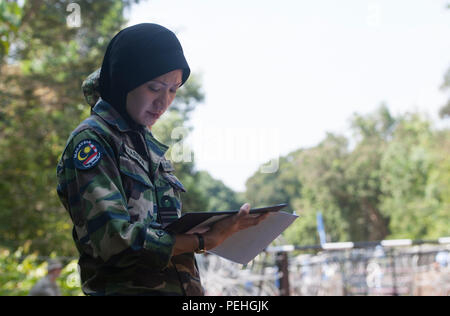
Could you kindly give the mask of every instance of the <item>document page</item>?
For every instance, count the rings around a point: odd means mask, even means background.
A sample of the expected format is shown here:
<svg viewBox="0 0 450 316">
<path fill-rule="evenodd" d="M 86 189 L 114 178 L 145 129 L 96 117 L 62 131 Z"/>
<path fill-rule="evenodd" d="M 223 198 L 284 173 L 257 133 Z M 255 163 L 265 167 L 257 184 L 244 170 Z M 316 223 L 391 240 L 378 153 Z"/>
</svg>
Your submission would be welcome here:
<svg viewBox="0 0 450 316">
<path fill-rule="evenodd" d="M 291 225 L 299 216 L 280 211 L 272 213 L 263 221 L 259 224 L 238 232 L 234 234 L 227 239 L 219 246 L 208 251 L 208 252 L 240 264 L 246 264 L 256 257 L 260 253 L 274 240 L 290 225 Z"/>
</svg>

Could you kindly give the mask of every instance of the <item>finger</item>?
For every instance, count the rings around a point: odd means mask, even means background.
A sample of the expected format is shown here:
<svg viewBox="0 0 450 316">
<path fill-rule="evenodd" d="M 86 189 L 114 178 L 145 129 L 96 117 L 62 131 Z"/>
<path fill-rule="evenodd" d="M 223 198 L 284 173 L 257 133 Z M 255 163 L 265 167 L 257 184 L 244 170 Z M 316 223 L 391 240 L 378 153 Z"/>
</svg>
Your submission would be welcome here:
<svg viewBox="0 0 450 316">
<path fill-rule="evenodd" d="M 246 203 L 242 205 L 240 209 L 242 211 L 244 211 L 248 213 L 250 210 L 250 204 L 248 203 Z"/>
<path fill-rule="evenodd" d="M 239 222 L 239 225 L 242 229 L 242 227 L 246 228 L 257 225 L 261 222 L 260 218 L 257 218 L 252 217 L 243 219 Z"/>
<path fill-rule="evenodd" d="M 257 217 L 254 218 L 254 225 L 257 225 L 264 221 L 270 214 L 268 213 L 264 213 L 266 214 L 261 214 Z"/>
<path fill-rule="evenodd" d="M 238 221 L 241 225 L 250 226 L 256 225 L 266 218 L 268 216 L 265 214 L 248 214 L 246 215 L 243 213 L 242 212 L 240 217 L 236 217 L 236 221 Z"/>
<path fill-rule="evenodd" d="M 250 214 L 246 217 L 249 218 L 257 219 L 258 221 L 262 221 L 266 219 L 270 214 L 268 213 L 264 213 L 262 214 Z"/>
<path fill-rule="evenodd" d="M 249 203 L 245 203 L 245 204 L 241 206 L 240 210 L 237 217 L 240 218 L 244 217 L 248 215 L 250 211 L 250 205 Z"/>
<path fill-rule="evenodd" d="M 269 217 L 270 213 L 266 213 L 264 214 L 259 217 L 258 218 L 260 222 L 263 221 L 268 217 Z"/>
</svg>

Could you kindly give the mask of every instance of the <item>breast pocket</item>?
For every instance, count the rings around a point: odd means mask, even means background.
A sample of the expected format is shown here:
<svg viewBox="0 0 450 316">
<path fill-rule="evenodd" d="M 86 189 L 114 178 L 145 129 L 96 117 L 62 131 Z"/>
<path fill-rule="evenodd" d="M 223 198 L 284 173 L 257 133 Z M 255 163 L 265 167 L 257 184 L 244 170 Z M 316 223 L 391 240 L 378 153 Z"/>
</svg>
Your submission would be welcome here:
<svg viewBox="0 0 450 316">
<path fill-rule="evenodd" d="M 153 208 L 154 210 L 154 199 L 152 193 L 154 189 L 154 186 L 145 170 L 125 153 L 124 153 L 119 156 L 120 162 L 120 171 L 128 204 L 128 211 L 132 222 L 147 220 L 150 216 L 152 220 L 154 216 Z"/>
<path fill-rule="evenodd" d="M 158 184 L 156 188 L 158 201 L 158 208 L 162 225 L 165 227 L 172 222 L 180 217 L 182 209 L 181 193 L 186 191 L 186 190 L 182 183 L 171 173 L 165 171 L 161 171 L 158 176 L 157 183 Z"/>
</svg>

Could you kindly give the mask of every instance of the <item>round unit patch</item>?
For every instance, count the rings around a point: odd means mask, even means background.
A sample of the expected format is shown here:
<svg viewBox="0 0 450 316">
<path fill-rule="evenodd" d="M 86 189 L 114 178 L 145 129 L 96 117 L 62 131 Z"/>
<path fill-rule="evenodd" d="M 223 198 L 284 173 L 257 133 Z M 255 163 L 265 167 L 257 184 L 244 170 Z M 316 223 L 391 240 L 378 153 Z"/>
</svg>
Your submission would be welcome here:
<svg viewBox="0 0 450 316">
<path fill-rule="evenodd" d="M 91 168 L 98 164 L 102 157 L 103 153 L 103 149 L 97 142 L 93 140 L 88 139 L 82 141 L 76 146 L 74 151 L 73 158 L 75 166 L 79 169 L 84 170 Z"/>
</svg>

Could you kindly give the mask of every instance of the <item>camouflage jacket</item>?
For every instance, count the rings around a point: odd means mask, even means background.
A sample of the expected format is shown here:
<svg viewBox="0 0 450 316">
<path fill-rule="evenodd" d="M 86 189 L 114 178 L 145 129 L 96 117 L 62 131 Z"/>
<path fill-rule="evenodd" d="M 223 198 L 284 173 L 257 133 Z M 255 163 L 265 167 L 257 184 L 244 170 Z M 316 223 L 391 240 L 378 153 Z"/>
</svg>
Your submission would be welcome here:
<svg viewBox="0 0 450 316">
<path fill-rule="evenodd" d="M 185 191 L 184 187 L 174 175 L 172 164 L 163 157 L 168 147 L 156 140 L 148 129 L 139 132 L 131 129 L 110 104 L 100 99 L 93 108 L 91 116 L 81 123 L 71 134 L 57 168 L 58 184 L 57 192 L 61 201 L 69 213 L 74 225 L 73 237 L 80 255 L 79 263 L 83 293 L 90 295 L 203 295 L 203 292 L 194 253 L 171 256 L 176 237 L 163 230 L 163 225 L 179 217 L 181 212 L 180 193 Z M 135 146 L 137 140 L 145 150 L 147 155 L 142 155 Z"/>
</svg>

